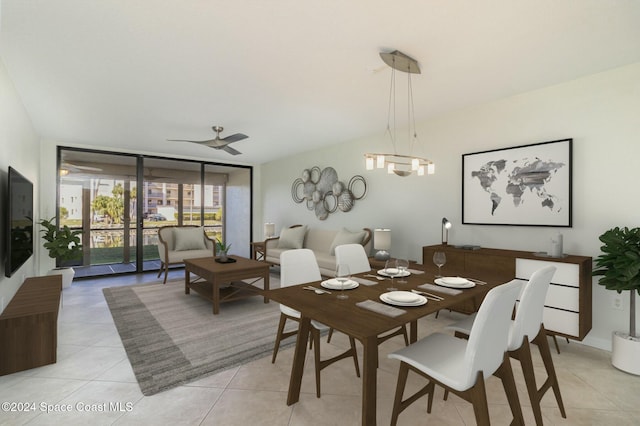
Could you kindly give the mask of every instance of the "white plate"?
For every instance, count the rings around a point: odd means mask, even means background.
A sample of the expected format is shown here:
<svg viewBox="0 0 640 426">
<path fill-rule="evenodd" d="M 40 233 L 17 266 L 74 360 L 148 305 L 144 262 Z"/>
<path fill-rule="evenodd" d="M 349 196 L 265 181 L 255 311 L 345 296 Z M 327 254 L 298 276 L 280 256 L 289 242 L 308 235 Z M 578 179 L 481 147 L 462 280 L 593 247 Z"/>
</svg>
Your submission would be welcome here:
<svg viewBox="0 0 640 426">
<path fill-rule="evenodd" d="M 351 280 L 346 281 L 343 288 L 342 286 L 341 288 L 340 282 L 335 279 L 330 279 L 325 281 L 321 282 L 321 286 L 325 288 L 336 290 L 342 290 L 340 289 L 348 290 L 356 288 L 359 286 L 359 283 L 355 281 Z"/>
<path fill-rule="evenodd" d="M 381 301 L 392 305 L 399 306 L 408 307 L 417 306 L 421 306 L 427 303 L 427 298 L 417 294 L 418 300 L 414 302 L 401 302 L 393 300 L 388 297 L 389 293 L 382 293 L 379 297 Z"/>
<path fill-rule="evenodd" d="M 395 302 L 406 303 L 415 303 L 419 301 L 421 297 L 417 294 L 411 292 L 405 291 L 391 291 L 386 293 L 386 297 L 391 300 Z"/>
<path fill-rule="evenodd" d="M 468 280 L 464 278 L 458 277 L 444 277 L 440 278 L 443 283 L 450 285 L 462 285 L 466 284 Z"/>
<path fill-rule="evenodd" d="M 383 276 L 390 277 L 392 276 L 388 274 L 385 269 L 382 269 L 377 271 L 378 274 Z M 406 277 L 412 274 L 408 271 L 404 271 L 403 273 L 396 275 L 393 276 L 396 277 Z M 390 268 L 388 269 L 395 271 L 399 271 L 395 268 Z"/>
<path fill-rule="evenodd" d="M 450 282 L 448 282 L 441 278 L 438 278 L 433 281 L 437 284 L 441 286 L 451 288 L 462 289 L 471 288 L 475 286 L 475 283 L 472 282 L 465 279 L 462 279 L 465 281 L 458 284 L 454 284 Z"/>
</svg>

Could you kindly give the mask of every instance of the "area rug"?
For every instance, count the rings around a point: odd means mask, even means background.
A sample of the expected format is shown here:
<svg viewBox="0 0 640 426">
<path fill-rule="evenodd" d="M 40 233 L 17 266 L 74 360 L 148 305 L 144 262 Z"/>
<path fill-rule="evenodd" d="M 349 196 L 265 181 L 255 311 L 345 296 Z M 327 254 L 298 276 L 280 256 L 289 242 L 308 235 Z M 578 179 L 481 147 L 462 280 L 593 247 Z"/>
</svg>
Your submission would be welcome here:
<svg viewBox="0 0 640 426">
<path fill-rule="evenodd" d="M 222 304 L 219 315 L 212 315 L 212 304 L 193 292 L 189 295 L 184 294 L 184 282 L 175 281 L 164 284 L 141 285 L 106 288 L 103 292 L 143 395 L 148 396 L 245 363 L 268 355 L 272 352 L 280 314 L 279 305 L 273 301 L 264 305 L 262 297 L 252 297 Z M 295 338 L 285 340 L 282 346 L 293 345 Z"/>
</svg>

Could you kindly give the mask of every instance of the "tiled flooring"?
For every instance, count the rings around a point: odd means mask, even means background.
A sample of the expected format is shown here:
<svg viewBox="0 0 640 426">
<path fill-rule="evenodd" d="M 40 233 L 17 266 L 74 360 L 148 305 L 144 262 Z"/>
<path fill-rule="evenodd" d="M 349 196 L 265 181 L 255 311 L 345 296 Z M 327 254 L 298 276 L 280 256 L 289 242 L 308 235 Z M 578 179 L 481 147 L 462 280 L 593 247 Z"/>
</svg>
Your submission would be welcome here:
<svg viewBox="0 0 640 426">
<path fill-rule="evenodd" d="M 351 360 L 346 359 L 322 371 L 322 398 L 315 397 L 312 352 L 308 352 L 300 402 L 290 407 L 285 404 L 293 349 L 281 350 L 274 365 L 269 357 L 148 397 L 141 394 L 101 291 L 105 287 L 158 281 L 154 272 L 139 276 L 126 276 L 79 281 L 63 292 L 64 298 L 59 320 L 58 362 L 52 365 L 0 377 L 0 402 L 26 403 L 33 410 L 25 412 L 0 411 L 0 425 L 86 425 L 165 425 L 360 425 L 360 379 L 356 378 Z M 608 352 L 560 340 L 561 354 L 554 357 L 568 419 L 562 419 L 551 391 L 543 399 L 543 413 L 546 425 L 640 425 L 640 377 L 625 374 L 611 367 Z M 435 396 L 433 413 L 426 414 L 426 398 L 416 402 L 400 415 L 399 425 L 474 425 L 472 406 L 452 395 L 445 403 L 440 389 Z M 378 424 L 389 424 L 398 366 L 397 361 L 388 359 L 385 354 L 400 347 L 402 339 L 392 339 L 381 346 L 378 376 Z M 492 378 L 487 383 L 492 424 L 507 425 L 512 418 L 499 380 Z M 519 394 L 527 424 L 535 424 L 518 363 L 513 362 Z M 441 328 L 455 318 L 452 314 L 443 311 L 438 318 L 426 317 L 419 325 L 420 333 L 428 333 Z M 338 351 L 349 341 L 337 332 L 330 345 L 323 342 L 322 349 L 324 356 Z M 407 389 L 415 390 L 424 381 L 411 374 Z M 534 361 L 542 379 L 544 372 L 538 353 L 534 353 Z M 70 411 L 45 413 L 47 406 L 52 410 L 70 406 Z M 183 271 L 171 271 L 171 279 L 182 279 Z"/>
</svg>

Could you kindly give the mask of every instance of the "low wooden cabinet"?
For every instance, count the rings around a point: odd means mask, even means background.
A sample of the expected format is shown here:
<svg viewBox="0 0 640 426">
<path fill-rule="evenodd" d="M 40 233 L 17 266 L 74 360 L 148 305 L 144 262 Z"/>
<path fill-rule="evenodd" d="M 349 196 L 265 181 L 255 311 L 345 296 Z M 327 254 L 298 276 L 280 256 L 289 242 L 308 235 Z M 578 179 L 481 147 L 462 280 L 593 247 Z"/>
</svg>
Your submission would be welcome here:
<svg viewBox="0 0 640 426">
<path fill-rule="evenodd" d="M 57 322 L 62 286 L 62 276 L 58 275 L 27 278 L 0 316 L 0 376 L 45 365 L 55 363 L 57 354 Z"/>
<path fill-rule="evenodd" d="M 444 276 L 448 265 L 472 278 L 489 275 L 506 282 L 515 278 L 528 279 L 534 271 L 549 265 L 554 265 L 557 269 L 552 279 L 545 303 L 543 321 L 546 329 L 549 333 L 581 341 L 592 328 L 592 282 L 591 278 L 592 264 L 592 257 L 569 255 L 562 258 L 554 258 L 538 256 L 531 252 L 484 248 L 469 250 L 446 245 L 423 246 L 423 263 L 425 271 L 437 273 L 437 268 L 432 262 L 434 251 L 445 251 L 448 260 L 442 271 Z M 469 307 L 461 307 L 461 311 L 468 312 Z"/>
</svg>

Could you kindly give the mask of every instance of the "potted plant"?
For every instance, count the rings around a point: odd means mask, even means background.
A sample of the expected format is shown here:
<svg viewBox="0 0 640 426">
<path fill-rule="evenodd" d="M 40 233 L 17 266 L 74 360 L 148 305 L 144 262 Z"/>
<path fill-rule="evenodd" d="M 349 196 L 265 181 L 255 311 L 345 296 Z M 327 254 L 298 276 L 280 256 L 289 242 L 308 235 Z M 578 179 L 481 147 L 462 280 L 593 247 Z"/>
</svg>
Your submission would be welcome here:
<svg viewBox="0 0 640 426">
<path fill-rule="evenodd" d="M 604 244 L 601 248 L 602 253 L 595 261 L 596 268 L 593 272 L 593 276 L 600 276 L 599 284 L 617 292 L 630 291 L 630 324 L 629 333 L 613 332 L 612 351 L 612 363 L 616 368 L 633 374 L 640 375 L 640 337 L 636 332 L 635 319 L 635 292 L 640 293 L 640 228 L 630 229 L 626 227 L 622 228 L 616 227 L 607 231 L 598 238 Z"/>
<path fill-rule="evenodd" d="M 219 253 L 219 258 L 222 262 L 226 262 L 228 259 L 228 250 L 230 249 L 231 245 L 231 244 L 226 245 L 228 244 L 223 243 L 220 239 L 216 239 L 216 253 Z"/>
<path fill-rule="evenodd" d="M 38 222 L 43 228 L 40 231 L 45 242 L 43 246 L 48 250 L 49 257 L 58 260 L 61 265 L 68 265 L 69 262 L 82 258 L 82 247 L 79 235 L 83 232 L 79 230 L 72 230 L 66 225 L 59 229 L 55 223 L 55 217 L 48 220 L 43 219 Z M 69 266 L 61 266 L 50 270 L 48 274 L 61 274 L 63 277 L 63 288 L 69 287 L 75 274 L 73 268 Z"/>
</svg>

